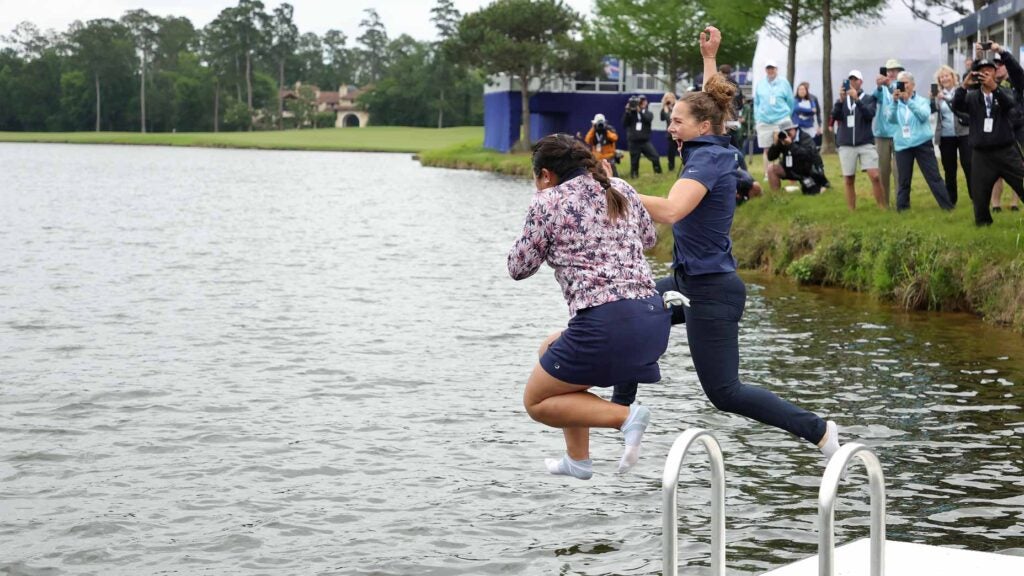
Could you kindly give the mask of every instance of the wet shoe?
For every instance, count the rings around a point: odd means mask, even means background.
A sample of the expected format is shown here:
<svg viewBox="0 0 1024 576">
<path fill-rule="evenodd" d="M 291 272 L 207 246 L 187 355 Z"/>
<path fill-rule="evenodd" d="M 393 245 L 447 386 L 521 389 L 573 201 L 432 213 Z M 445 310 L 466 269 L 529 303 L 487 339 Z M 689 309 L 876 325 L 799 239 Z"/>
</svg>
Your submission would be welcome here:
<svg viewBox="0 0 1024 576">
<path fill-rule="evenodd" d="M 619 463 L 617 473 L 622 474 L 630 470 L 638 461 L 643 434 L 650 423 L 651 413 L 647 407 L 637 404 L 631 404 L 628 416 L 621 429 L 624 434 L 624 451 Z"/>
</svg>

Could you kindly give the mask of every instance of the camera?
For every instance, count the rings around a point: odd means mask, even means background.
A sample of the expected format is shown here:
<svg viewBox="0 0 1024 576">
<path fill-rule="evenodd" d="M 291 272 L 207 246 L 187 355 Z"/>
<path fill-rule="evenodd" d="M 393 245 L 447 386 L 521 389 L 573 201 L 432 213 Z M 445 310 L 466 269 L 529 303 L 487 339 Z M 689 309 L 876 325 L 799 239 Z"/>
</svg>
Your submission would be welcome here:
<svg viewBox="0 0 1024 576">
<path fill-rule="evenodd" d="M 594 124 L 594 126 L 595 132 L 600 133 L 604 133 L 606 130 L 606 122 L 602 120 Z"/>
<path fill-rule="evenodd" d="M 780 143 L 785 142 L 789 139 L 789 135 L 787 131 L 783 130 L 778 133 L 778 139 Z"/>
<path fill-rule="evenodd" d="M 903 92 L 906 91 L 906 82 L 904 81 L 897 81 L 896 84 L 896 90 Z"/>
<path fill-rule="evenodd" d="M 627 108 L 630 111 L 637 111 L 639 107 L 639 98 L 636 96 L 631 96 L 628 101 Z"/>
<path fill-rule="evenodd" d="M 932 83 L 931 86 L 931 93 L 934 97 L 939 95 L 939 85 L 936 83 Z"/>
<path fill-rule="evenodd" d="M 981 46 L 983 50 L 990 50 L 992 46 L 993 42 L 991 41 L 981 42 Z"/>
<path fill-rule="evenodd" d="M 887 69 L 885 66 L 881 66 L 879 69 L 879 74 L 883 76 L 886 76 L 887 74 Z"/>
<path fill-rule="evenodd" d="M 845 79 L 842 84 L 843 90 L 849 91 L 851 86 L 850 80 L 849 79 Z"/>
</svg>

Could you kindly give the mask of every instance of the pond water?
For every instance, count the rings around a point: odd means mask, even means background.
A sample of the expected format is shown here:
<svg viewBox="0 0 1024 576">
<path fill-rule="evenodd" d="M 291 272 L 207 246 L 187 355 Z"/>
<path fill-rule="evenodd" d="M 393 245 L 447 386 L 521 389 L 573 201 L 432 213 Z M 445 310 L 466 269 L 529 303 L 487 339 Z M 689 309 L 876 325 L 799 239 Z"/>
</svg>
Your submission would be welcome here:
<svg viewBox="0 0 1024 576">
<path fill-rule="evenodd" d="M 521 405 L 522 390 L 541 338 L 567 322 L 565 305 L 548 268 L 519 284 L 506 277 L 505 254 L 520 227 L 531 192 L 527 182 L 487 174 L 423 168 L 405 155 L 0 144 L 0 574 L 305 574 L 387 575 L 512 574 L 636 575 L 661 573 L 660 484 L 667 449 L 682 430 L 696 426 L 712 429 L 726 452 L 729 573 L 756 574 L 816 552 L 816 496 L 823 467 L 816 449 L 782 432 L 714 409 L 698 388 L 682 328 L 673 333 L 660 384 L 641 387 L 640 398 L 654 411 L 641 462 L 630 476 L 613 475 L 621 440 L 615 431 L 594 432 L 595 478 L 588 483 L 545 475 L 541 459 L 561 453 L 561 434 L 530 421 Z M 1024 339 L 966 316 L 901 313 L 851 293 L 803 288 L 748 274 L 750 296 L 741 335 L 742 377 L 841 423 L 844 439 L 860 438 L 876 450 L 887 474 L 889 538 L 1024 555 Z M 680 476 L 680 556 L 695 574 L 708 573 L 708 465 L 699 454 Z M 859 470 L 842 489 L 837 521 L 839 543 L 867 535 L 867 490 Z"/>
</svg>

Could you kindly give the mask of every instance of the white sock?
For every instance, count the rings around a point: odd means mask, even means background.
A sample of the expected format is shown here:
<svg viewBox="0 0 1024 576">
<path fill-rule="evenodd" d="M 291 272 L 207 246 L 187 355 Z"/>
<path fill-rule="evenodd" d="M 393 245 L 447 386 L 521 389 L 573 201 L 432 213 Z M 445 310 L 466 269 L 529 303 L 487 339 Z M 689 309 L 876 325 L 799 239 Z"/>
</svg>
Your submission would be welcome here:
<svg viewBox="0 0 1024 576">
<path fill-rule="evenodd" d="M 625 473 L 636 464 L 639 458 L 641 444 L 643 435 L 649 423 L 651 415 L 650 410 L 646 407 L 636 403 L 629 406 L 630 411 L 629 415 L 621 428 L 624 434 L 624 450 L 618 466 L 618 473 Z"/>
<path fill-rule="evenodd" d="M 584 480 L 590 479 L 593 474 L 592 463 L 591 459 L 580 460 L 578 461 L 572 459 L 566 454 L 560 459 L 545 459 L 546 468 L 550 474 L 557 475 L 565 475 L 570 476 Z"/>
<path fill-rule="evenodd" d="M 826 458 L 826 460 L 830 459 L 840 447 L 838 432 L 838 428 L 835 422 L 830 420 L 826 422 L 826 442 L 820 449 Z"/>
</svg>

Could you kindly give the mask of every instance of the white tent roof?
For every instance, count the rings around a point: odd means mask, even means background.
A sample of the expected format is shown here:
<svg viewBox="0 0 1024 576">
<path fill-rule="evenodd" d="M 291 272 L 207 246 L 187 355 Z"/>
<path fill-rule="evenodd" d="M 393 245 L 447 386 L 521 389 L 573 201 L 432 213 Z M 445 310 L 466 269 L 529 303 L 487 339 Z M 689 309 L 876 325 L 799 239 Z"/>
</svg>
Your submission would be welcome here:
<svg viewBox="0 0 1024 576">
<path fill-rule="evenodd" d="M 927 87 L 939 66 L 945 62 L 941 41 L 941 29 L 936 25 L 914 18 L 908 8 L 901 2 L 891 2 L 882 19 L 865 27 L 842 26 L 832 32 L 832 79 L 833 95 L 837 94 L 841 83 L 853 69 L 862 71 L 866 86 L 874 87 L 874 80 L 880 68 L 891 58 L 899 60 L 906 70 L 914 74 L 918 85 Z M 803 81 L 810 82 L 811 93 L 822 97 L 822 31 L 819 27 L 814 33 L 801 36 L 797 45 L 795 85 Z M 787 77 L 787 46 L 761 30 L 753 62 L 753 80 L 755 84 L 765 75 L 763 63 L 772 58 L 778 63 L 780 77 Z"/>
</svg>

